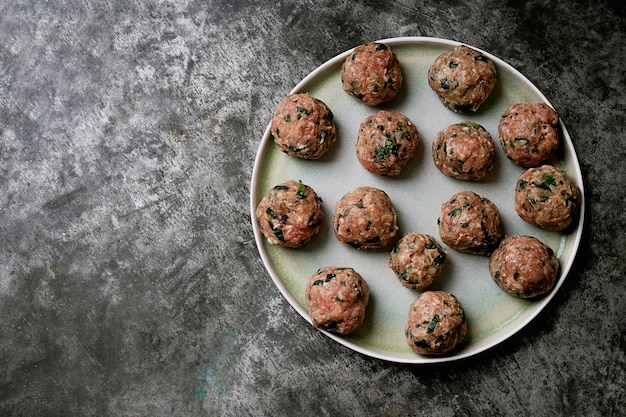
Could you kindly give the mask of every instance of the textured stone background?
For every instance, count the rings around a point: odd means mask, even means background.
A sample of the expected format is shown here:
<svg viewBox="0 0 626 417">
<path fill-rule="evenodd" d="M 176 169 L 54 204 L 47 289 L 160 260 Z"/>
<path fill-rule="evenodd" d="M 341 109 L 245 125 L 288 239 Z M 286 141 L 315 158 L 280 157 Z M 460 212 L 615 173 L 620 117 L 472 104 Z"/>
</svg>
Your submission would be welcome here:
<svg viewBox="0 0 626 417">
<path fill-rule="evenodd" d="M 129 416 L 430 415 L 538 415 L 609 416 L 626 414 L 625 264 L 626 98 L 626 12 L 622 1 L 451 1 L 445 2 L 305 1 L 37 1 L 15 0 L 0 4 L 0 414 L 10 416 Z M 440 366 L 406 367 L 367 358 L 342 347 L 307 325 L 281 296 L 267 274 L 257 252 L 250 227 L 249 186 L 256 149 L 276 103 L 308 73 L 337 54 L 367 41 L 398 36 L 429 36 L 453 39 L 483 48 L 512 64 L 534 82 L 557 108 L 578 150 L 588 198 L 588 226 L 575 269 L 547 309 L 517 336 L 485 354 L 463 362 Z"/>
</svg>

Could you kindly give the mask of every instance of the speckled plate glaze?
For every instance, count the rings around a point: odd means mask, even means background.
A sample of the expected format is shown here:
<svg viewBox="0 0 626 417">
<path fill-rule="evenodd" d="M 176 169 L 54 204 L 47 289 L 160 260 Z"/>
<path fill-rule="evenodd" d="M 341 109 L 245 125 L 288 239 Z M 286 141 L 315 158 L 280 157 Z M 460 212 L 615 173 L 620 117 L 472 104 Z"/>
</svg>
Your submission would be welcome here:
<svg viewBox="0 0 626 417">
<path fill-rule="evenodd" d="M 415 156 L 399 177 L 381 177 L 368 173 L 356 159 L 355 146 L 359 124 L 367 116 L 376 113 L 378 109 L 362 104 L 342 90 L 340 75 L 341 64 L 351 51 L 346 51 L 323 64 L 301 81 L 291 92 L 307 92 L 325 102 L 334 113 L 338 134 L 337 142 L 327 155 L 314 162 L 291 157 L 278 150 L 269 133 L 269 125 L 263 136 L 255 162 L 251 187 L 251 208 L 253 229 L 260 255 L 275 285 L 300 315 L 311 324 L 304 298 L 306 280 L 318 269 L 325 266 L 349 266 L 360 272 L 370 286 L 371 296 L 364 324 L 353 334 L 346 336 L 325 332 L 330 338 L 362 354 L 396 363 L 421 364 L 452 361 L 478 354 L 506 340 L 530 322 L 551 300 L 564 281 L 572 265 L 581 239 L 584 216 L 584 203 L 578 222 L 570 233 L 565 234 L 545 231 L 523 222 L 514 211 L 514 189 L 517 178 L 525 170 L 506 159 L 498 143 L 497 128 L 500 116 L 508 106 L 517 103 L 549 102 L 531 82 L 511 66 L 485 51 L 480 51 L 493 60 L 498 69 L 498 82 L 491 96 L 476 114 L 457 114 L 444 108 L 426 82 L 428 68 L 438 55 L 455 47 L 458 42 L 434 38 L 411 37 L 379 40 L 391 47 L 400 61 L 404 77 L 402 89 L 394 101 L 381 107 L 402 112 L 414 122 L 421 136 L 421 143 Z M 532 301 L 515 298 L 502 291 L 490 278 L 487 257 L 462 254 L 449 248 L 445 269 L 430 289 L 443 289 L 455 295 L 464 306 L 468 324 L 468 333 L 462 345 L 451 354 L 440 357 L 421 356 L 413 352 L 405 342 L 404 329 L 410 304 L 420 293 L 403 287 L 388 266 L 389 250 L 357 250 L 339 243 L 332 232 L 332 216 L 336 202 L 347 192 L 360 185 L 376 186 L 387 192 L 396 208 L 401 234 L 411 232 L 429 233 L 440 241 L 437 227 L 440 205 L 456 192 L 469 189 L 495 202 L 500 211 L 505 233 L 536 236 L 557 252 L 561 267 L 560 277 L 552 292 L 539 300 Z M 270 188 L 288 179 L 299 180 L 314 188 L 323 201 L 325 219 L 321 231 L 312 241 L 297 249 L 288 249 L 269 245 L 262 236 L 254 215 L 255 207 Z M 435 168 L 430 152 L 431 143 L 437 132 L 450 125 L 465 120 L 477 121 L 492 134 L 498 151 L 496 166 L 487 180 L 480 182 L 465 182 L 446 177 Z M 549 163 L 565 170 L 583 191 L 582 176 L 573 145 L 564 125 L 560 122 L 561 145 L 559 153 Z"/>
</svg>

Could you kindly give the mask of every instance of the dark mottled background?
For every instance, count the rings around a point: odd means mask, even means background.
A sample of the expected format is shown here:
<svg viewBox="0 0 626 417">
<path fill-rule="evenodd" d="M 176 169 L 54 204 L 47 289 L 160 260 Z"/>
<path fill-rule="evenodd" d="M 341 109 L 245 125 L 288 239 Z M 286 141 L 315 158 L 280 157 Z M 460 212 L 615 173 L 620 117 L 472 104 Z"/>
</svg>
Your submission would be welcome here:
<svg viewBox="0 0 626 417">
<path fill-rule="evenodd" d="M 622 1 L 361 1 L 105 1 L 99 2 L 14 0 L 0 4 L 0 416 L 152 416 L 407 415 L 614 416 L 626 414 L 625 266 L 626 94 L 626 12 Z M 483 48 L 515 66 L 540 88 L 563 117 L 578 153 L 586 185 L 588 225 L 575 269 L 547 309 L 521 333 L 486 354 L 459 363 L 422 367 L 406 367 L 360 356 L 311 328 L 284 300 L 263 267 L 252 236 L 249 211 L 249 186 L 256 149 L 276 103 L 314 68 L 338 54 L 366 41 L 399 36 L 427 36 L 453 39 Z"/>
</svg>

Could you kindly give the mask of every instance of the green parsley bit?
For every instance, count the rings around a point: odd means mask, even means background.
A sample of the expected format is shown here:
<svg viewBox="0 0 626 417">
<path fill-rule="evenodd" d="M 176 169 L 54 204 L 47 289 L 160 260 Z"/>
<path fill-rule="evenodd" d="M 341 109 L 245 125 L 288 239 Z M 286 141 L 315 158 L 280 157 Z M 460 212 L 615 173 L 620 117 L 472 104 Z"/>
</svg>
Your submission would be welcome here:
<svg viewBox="0 0 626 417">
<path fill-rule="evenodd" d="M 433 318 L 430 322 L 428 326 L 427 331 L 428 334 L 432 334 L 434 331 L 439 321 L 439 315 L 435 314 Z"/>
</svg>

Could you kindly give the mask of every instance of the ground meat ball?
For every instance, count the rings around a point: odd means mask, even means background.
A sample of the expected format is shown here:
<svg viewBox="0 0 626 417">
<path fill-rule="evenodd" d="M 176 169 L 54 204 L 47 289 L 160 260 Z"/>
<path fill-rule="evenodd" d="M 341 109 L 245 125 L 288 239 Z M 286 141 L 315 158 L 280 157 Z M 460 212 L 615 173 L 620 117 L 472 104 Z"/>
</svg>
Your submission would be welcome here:
<svg viewBox="0 0 626 417">
<path fill-rule="evenodd" d="M 337 202 L 334 217 L 334 232 L 338 240 L 343 243 L 359 249 L 386 247 L 391 244 L 398 230 L 396 212 L 388 195 L 383 191 L 373 187 L 363 186 L 350 191 Z"/>
<path fill-rule="evenodd" d="M 361 164 L 369 171 L 375 174 L 392 176 L 398 175 L 414 155 L 420 140 L 419 134 L 414 124 L 402 113 L 391 111 L 381 110 L 375 115 L 367 117 L 360 125 L 356 148 L 357 157 Z"/>
<path fill-rule="evenodd" d="M 428 291 L 423 293 L 413 301 L 410 307 L 407 322 L 405 328 L 405 334 L 408 345 L 417 353 L 427 355 L 442 355 L 452 350 L 460 344 L 467 332 L 467 325 L 463 306 L 453 295 L 444 291 Z"/>
<path fill-rule="evenodd" d="M 466 121 L 451 126 L 439 132 L 432 144 L 432 154 L 434 163 L 439 170 L 446 175 L 461 180 L 477 181 L 484 179 L 492 170 L 495 162 L 496 152 L 495 146 L 491 136 L 485 128 L 476 123 Z"/>
<path fill-rule="evenodd" d="M 518 179 L 515 190 L 515 209 L 519 216 L 525 221 L 531 224 L 550 231 L 560 231 L 565 229 L 572 223 L 578 212 L 582 197 L 579 187 L 568 178 L 565 172 L 550 165 L 527 169 Z"/>
<path fill-rule="evenodd" d="M 292 156 L 307 159 L 318 159 L 330 149 L 336 140 L 336 131 L 333 114 L 326 104 L 306 93 L 289 94 L 280 102 L 275 110 L 271 123 L 270 132 L 276 144 L 280 150 Z"/>
<path fill-rule="evenodd" d="M 441 206 L 441 216 L 438 221 L 440 236 L 444 243 L 459 251 L 472 254 L 483 255 L 489 254 L 498 243 L 502 237 L 501 221 L 498 209 L 494 203 L 471 191 L 463 191 L 454 195 Z"/>
<path fill-rule="evenodd" d="M 403 77 L 399 62 L 389 46 L 373 42 L 356 47 L 343 63 L 341 70 L 341 78 L 343 86 L 343 90 L 365 103 L 369 105 L 374 106 L 393 100 L 398 93 L 403 81 Z"/>
<path fill-rule="evenodd" d="M 310 277 L 306 287 L 305 298 L 309 314 L 315 327 L 325 330 L 343 334 L 349 334 L 358 328 L 364 321 L 366 308 L 369 300 L 369 288 L 365 280 L 353 268 L 327 267 L 319 270 Z"/>
<path fill-rule="evenodd" d="M 505 237 L 491 255 L 489 266 L 490 273 L 493 279 L 502 289 L 508 293 L 521 298 L 533 298 L 546 294 L 553 288 L 557 278 L 559 263 L 552 249 L 535 237 L 514 235 Z"/>
<path fill-rule="evenodd" d="M 517 164 L 526 167 L 536 167 L 553 155 L 559 144 L 559 137 L 557 127 L 559 118 L 556 112 L 550 107 L 542 102 L 534 104 L 515 104 L 508 108 L 501 116 L 498 128 L 499 138 L 502 148 L 507 157 Z"/>
<path fill-rule="evenodd" d="M 256 216 L 263 234 L 270 244 L 288 247 L 297 247 L 308 241 L 319 231 L 323 218 L 323 212 L 321 206 L 322 201 L 311 187 L 299 182 L 289 180 L 272 188 L 259 203 L 256 210 Z"/>
<path fill-rule="evenodd" d="M 429 286 L 440 273 L 443 268 L 447 253 L 437 241 L 435 238 L 429 235 L 416 233 L 409 233 L 402 237 L 397 243 L 391 253 L 389 265 L 399 279 L 403 286 L 421 291 L 425 290 Z"/>
<path fill-rule="evenodd" d="M 445 107 L 456 112 L 477 111 L 490 95 L 496 83 L 496 68 L 490 59 L 478 51 L 463 45 L 459 45 L 452 51 L 446 52 L 437 57 L 428 71 L 428 81 L 430 86 L 437 95 Z"/>
</svg>

